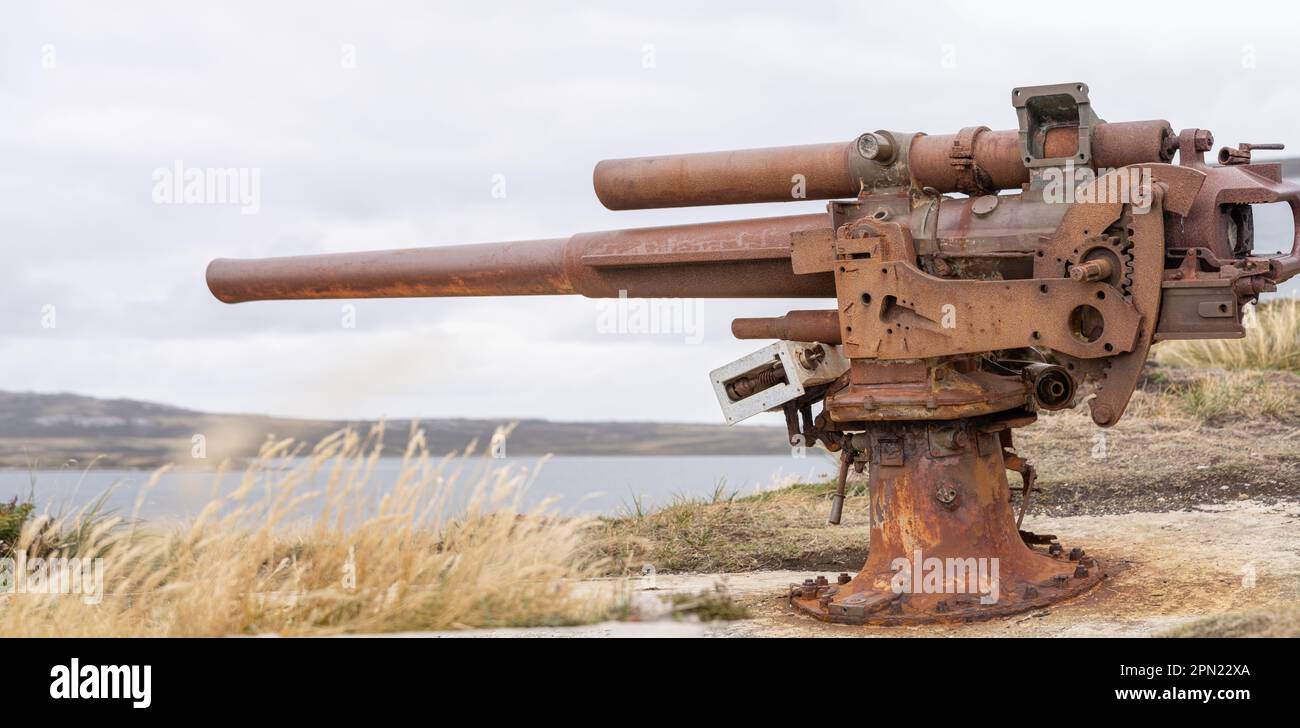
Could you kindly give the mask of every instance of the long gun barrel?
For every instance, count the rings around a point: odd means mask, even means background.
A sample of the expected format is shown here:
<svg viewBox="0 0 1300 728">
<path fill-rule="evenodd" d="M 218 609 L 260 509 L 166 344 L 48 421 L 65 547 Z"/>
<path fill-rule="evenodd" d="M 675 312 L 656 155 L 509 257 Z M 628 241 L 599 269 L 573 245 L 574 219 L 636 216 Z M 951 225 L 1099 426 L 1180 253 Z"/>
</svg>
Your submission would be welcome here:
<svg viewBox="0 0 1300 728">
<path fill-rule="evenodd" d="M 824 214 L 772 218 L 585 233 L 568 238 L 246 260 L 216 259 L 207 267 L 207 285 L 217 298 L 228 303 L 262 300 L 352 298 L 552 295 L 578 294 L 590 297 L 662 297 L 787 298 L 835 296 L 831 274 L 796 276 L 791 267 L 789 237 L 795 232 L 827 228 Z"/>
<path fill-rule="evenodd" d="M 565 239 L 552 239 L 500 243 L 269 258 L 256 260 L 217 259 L 210 263 L 207 272 L 208 287 L 217 298 L 228 303 L 264 300 L 334 298 L 565 294 L 574 292 L 564 267 Z"/>
</svg>

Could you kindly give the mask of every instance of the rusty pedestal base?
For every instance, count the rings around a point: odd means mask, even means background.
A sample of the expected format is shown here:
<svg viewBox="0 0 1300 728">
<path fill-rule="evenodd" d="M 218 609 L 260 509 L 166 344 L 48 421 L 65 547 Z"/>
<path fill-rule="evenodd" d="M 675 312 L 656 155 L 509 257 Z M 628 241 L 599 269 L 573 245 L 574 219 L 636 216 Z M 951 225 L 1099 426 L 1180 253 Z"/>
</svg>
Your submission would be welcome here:
<svg viewBox="0 0 1300 728">
<path fill-rule="evenodd" d="M 797 611 L 825 621 L 849 624 L 910 624 L 988 619 L 1042 607 L 1081 594 L 1098 584 L 1102 576 L 1099 564 L 1078 549 L 1066 550 L 1055 544 L 1037 551 L 1027 546 L 1019 533 L 1011 506 L 1000 432 L 981 432 L 976 420 L 950 422 L 874 424 L 868 432 L 870 455 L 870 549 L 867 563 L 856 577 L 834 585 L 822 577 L 791 588 L 790 601 Z"/>
</svg>

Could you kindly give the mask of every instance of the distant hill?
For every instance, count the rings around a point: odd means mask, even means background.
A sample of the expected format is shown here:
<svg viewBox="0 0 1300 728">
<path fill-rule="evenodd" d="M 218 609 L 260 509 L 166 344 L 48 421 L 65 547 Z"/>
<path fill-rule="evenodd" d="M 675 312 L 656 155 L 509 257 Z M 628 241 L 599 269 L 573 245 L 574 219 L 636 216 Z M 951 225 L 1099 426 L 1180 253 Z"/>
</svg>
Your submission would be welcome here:
<svg viewBox="0 0 1300 728">
<path fill-rule="evenodd" d="M 190 455 L 195 434 L 203 435 L 208 465 L 228 458 L 238 461 L 251 457 L 268 436 L 292 438 L 311 443 L 348 425 L 367 429 L 374 423 L 291 419 L 255 415 L 209 414 L 159 404 L 123 399 L 99 399 L 80 395 L 0 392 L 0 468 L 58 467 L 73 459 L 83 466 L 98 457 L 98 467 L 150 468 L 173 462 L 183 466 L 194 462 Z M 783 454 L 787 452 L 783 428 L 655 423 L 597 422 L 578 423 L 525 419 L 518 422 L 506 445 L 508 455 L 666 455 Z M 440 419 L 420 421 L 432 452 L 441 454 L 462 450 L 476 440 L 481 452 L 496 428 L 512 420 Z M 411 424 L 409 420 L 386 421 L 384 451 L 396 455 L 403 453 Z"/>
</svg>

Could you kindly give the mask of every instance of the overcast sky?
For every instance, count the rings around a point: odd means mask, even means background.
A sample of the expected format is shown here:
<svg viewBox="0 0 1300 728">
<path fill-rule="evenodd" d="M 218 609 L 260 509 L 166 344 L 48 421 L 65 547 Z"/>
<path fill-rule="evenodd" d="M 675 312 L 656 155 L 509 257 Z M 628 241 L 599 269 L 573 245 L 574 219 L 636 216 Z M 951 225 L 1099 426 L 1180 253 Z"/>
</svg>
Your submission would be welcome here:
<svg viewBox="0 0 1300 728">
<path fill-rule="evenodd" d="M 209 295 L 202 276 L 211 258 L 295 254 L 562 236 L 588 230 L 819 211 L 824 203 L 617 213 L 604 210 L 591 191 L 592 165 L 607 157 L 847 140 L 877 127 L 947 133 L 968 125 L 1013 128 L 1012 86 L 1085 80 L 1098 114 L 1110 121 L 1158 118 L 1214 130 L 1218 143 L 1300 141 L 1297 23 L 1280 4 L 1175 4 L 1102 10 L 1056 3 L 917 4 L 746 2 L 725 3 L 266 3 L 12 3 L 0 25 L 0 222 L 6 255 L 0 273 L 0 388 L 145 399 L 207 410 L 334 418 L 386 416 L 721 421 L 706 373 L 758 346 L 729 337 L 730 318 L 819 305 L 789 301 L 703 302 L 701 336 L 600 333 L 601 302 L 574 297 L 360 301 L 349 329 L 339 301 L 221 304 Z M 261 201 L 256 214 L 242 214 L 237 204 L 156 204 L 154 172 L 181 160 L 186 166 L 258 169 Z"/>
</svg>

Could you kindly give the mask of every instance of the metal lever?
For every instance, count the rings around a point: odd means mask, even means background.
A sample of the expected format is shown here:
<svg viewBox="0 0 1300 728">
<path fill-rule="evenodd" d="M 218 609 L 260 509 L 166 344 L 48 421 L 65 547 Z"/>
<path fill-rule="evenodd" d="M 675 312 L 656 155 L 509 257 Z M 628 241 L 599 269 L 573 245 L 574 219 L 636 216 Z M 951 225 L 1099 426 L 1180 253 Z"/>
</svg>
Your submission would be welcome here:
<svg viewBox="0 0 1300 728">
<path fill-rule="evenodd" d="M 1251 151 L 1256 150 L 1283 150 L 1286 145 L 1279 143 L 1256 144 L 1246 143 L 1240 143 L 1236 149 L 1226 146 L 1221 149 L 1218 156 L 1221 165 L 1235 165 L 1251 163 Z"/>
<path fill-rule="evenodd" d="M 843 507 L 846 494 L 846 483 L 849 470 L 854 458 L 853 448 L 846 443 L 841 452 L 841 462 L 839 467 L 836 491 L 832 497 L 831 511 L 827 522 L 832 525 L 840 525 Z"/>
</svg>

